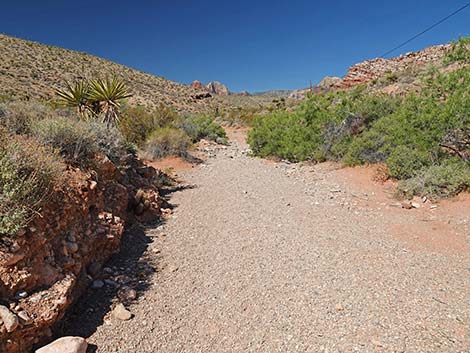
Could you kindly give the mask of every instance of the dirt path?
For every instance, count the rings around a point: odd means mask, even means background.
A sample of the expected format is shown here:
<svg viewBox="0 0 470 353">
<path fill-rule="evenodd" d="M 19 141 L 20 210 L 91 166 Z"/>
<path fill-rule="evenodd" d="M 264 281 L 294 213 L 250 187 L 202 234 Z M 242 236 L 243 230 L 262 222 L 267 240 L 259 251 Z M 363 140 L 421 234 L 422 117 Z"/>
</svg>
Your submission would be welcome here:
<svg viewBox="0 0 470 353">
<path fill-rule="evenodd" d="M 349 352 L 468 352 L 470 345 L 470 299 L 469 214 L 451 217 L 425 204 L 418 210 L 397 209 L 382 195 L 364 192 L 360 185 L 349 182 L 345 171 L 336 171 L 331 166 L 309 167 L 269 162 L 245 156 L 243 144 L 236 142 L 228 149 L 219 151 L 203 165 L 185 172 L 185 180 L 197 187 L 175 192 L 170 201 L 176 206 L 170 219 L 162 226 L 131 236 L 131 244 L 142 244 L 134 258 L 139 269 L 152 265 L 158 270 L 142 280 L 138 299 L 128 306 L 134 317 L 130 322 L 113 319 L 97 308 L 80 311 L 68 333 L 87 335 L 97 352 Z M 440 234 L 443 226 L 452 237 L 437 247 L 419 246 L 415 239 Z M 90 296 L 100 305 L 101 289 Z M 114 267 L 117 271 L 131 265 L 125 263 Z M 93 321 L 97 315 L 105 321 Z"/>
</svg>

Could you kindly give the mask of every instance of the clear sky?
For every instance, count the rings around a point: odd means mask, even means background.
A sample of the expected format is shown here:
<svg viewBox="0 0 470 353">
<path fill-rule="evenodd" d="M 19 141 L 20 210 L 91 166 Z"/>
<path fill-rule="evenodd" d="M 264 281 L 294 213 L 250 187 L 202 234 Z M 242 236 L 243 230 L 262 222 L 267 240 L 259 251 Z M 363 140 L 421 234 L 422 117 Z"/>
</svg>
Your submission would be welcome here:
<svg viewBox="0 0 470 353">
<path fill-rule="evenodd" d="M 59 0 L 10 1 L 4 0 L 1 5 L 0 32 L 48 44 L 86 52 L 163 77 L 187 84 L 196 79 L 205 82 L 216 80 L 223 82 L 233 91 L 259 91 L 273 89 L 294 89 L 308 86 L 310 80 L 317 82 L 325 76 L 343 76 L 351 64 L 379 56 L 465 4 L 468 0 L 421 0 L 365 1 L 335 0 L 324 1 L 304 0 L 277 1 L 269 0 L 235 0 L 231 1 L 213 0 L 119 1 L 82 0 L 78 1 Z M 470 35 L 470 7 L 451 19 L 398 51 L 395 55 L 450 41 L 460 35 Z"/>
</svg>

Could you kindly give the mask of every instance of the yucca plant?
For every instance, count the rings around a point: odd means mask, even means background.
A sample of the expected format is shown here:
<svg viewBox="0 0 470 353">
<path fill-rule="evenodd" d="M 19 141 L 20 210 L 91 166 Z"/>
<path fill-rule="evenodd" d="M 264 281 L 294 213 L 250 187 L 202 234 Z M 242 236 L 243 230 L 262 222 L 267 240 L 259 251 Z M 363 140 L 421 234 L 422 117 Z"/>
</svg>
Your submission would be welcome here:
<svg viewBox="0 0 470 353">
<path fill-rule="evenodd" d="M 103 122 L 107 124 L 108 127 L 117 125 L 119 121 L 119 111 L 123 100 L 131 96 L 131 95 L 125 83 L 114 77 L 111 79 L 108 78 L 104 79 L 97 79 L 90 81 L 90 89 L 88 95 L 89 104 L 96 115 L 102 118 Z"/>
<path fill-rule="evenodd" d="M 91 108 L 89 101 L 90 86 L 88 82 L 83 80 L 79 80 L 73 84 L 66 82 L 66 89 L 56 89 L 56 93 L 59 98 L 59 103 L 64 106 L 69 107 L 75 108 L 80 117 L 88 119 L 92 113 Z"/>
</svg>

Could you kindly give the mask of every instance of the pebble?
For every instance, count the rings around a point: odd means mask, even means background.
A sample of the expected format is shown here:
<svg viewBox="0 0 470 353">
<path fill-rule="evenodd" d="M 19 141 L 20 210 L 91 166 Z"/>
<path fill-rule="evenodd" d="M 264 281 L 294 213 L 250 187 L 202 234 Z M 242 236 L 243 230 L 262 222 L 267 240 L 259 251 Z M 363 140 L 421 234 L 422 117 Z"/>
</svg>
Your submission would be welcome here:
<svg viewBox="0 0 470 353">
<path fill-rule="evenodd" d="M 104 286 L 104 282 L 101 280 L 94 280 L 92 284 L 92 288 L 95 289 L 99 289 L 103 287 Z"/>
<path fill-rule="evenodd" d="M 26 311 L 20 311 L 18 314 L 18 316 L 19 320 L 22 325 L 30 325 L 33 321 L 30 317 Z"/>
<path fill-rule="evenodd" d="M 120 303 L 116 305 L 111 314 L 112 317 L 119 320 L 123 321 L 127 321 L 131 319 L 132 317 L 132 313 L 128 310 L 126 309 L 122 303 Z"/>
</svg>

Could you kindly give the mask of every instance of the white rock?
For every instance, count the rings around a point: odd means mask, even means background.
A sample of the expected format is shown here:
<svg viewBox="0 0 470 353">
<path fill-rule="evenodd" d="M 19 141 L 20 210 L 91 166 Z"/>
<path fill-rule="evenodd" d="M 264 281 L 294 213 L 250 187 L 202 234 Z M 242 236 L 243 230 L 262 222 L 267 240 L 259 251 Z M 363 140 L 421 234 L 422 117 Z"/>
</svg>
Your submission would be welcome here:
<svg viewBox="0 0 470 353">
<path fill-rule="evenodd" d="M 80 337 L 73 337 L 64 337 L 60 338 L 45 346 L 35 351 L 35 353 L 86 353 L 87 349 L 87 343 L 85 339 Z"/>
<path fill-rule="evenodd" d="M 19 320 L 17 316 L 6 307 L 7 306 L 0 305 L 0 317 L 7 331 L 8 332 L 12 332 L 17 328 L 19 324 Z"/>
<path fill-rule="evenodd" d="M 132 317 L 132 313 L 128 310 L 126 309 L 122 303 L 119 303 L 113 310 L 111 314 L 112 317 L 119 320 L 123 321 L 127 321 L 131 319 Z"/>
</svg>

